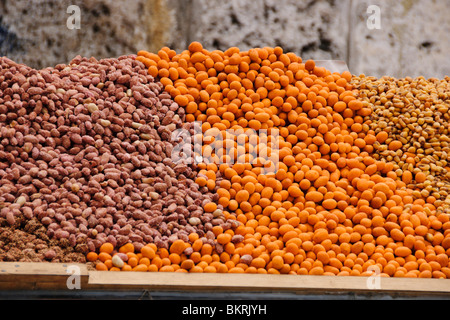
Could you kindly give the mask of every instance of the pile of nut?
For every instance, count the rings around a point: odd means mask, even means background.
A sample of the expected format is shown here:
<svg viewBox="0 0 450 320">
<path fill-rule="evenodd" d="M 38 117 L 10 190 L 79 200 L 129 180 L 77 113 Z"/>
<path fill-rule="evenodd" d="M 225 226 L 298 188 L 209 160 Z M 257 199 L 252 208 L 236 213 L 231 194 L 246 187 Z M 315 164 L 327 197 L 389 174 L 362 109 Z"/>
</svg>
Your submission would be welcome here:
<svg viewBox="0 0 450 320">
<path fill-rule="evenodd" d="M 375 152 L 373 156 L 378 160 L 383 160 L 393 163 L 393 171 L 406 183 L 408 188 L 416 189 L 413 194 L 416 198 L 424 198 L 433 202 L 439 212 L 450 213 L 450 78 L 440 79 L 411 78 L 397 79 L 390 77 L 375 78 L 362 75 L 352 79 L 352 83 L 355 87 L 358 97 L 372 107 L 371 122 L 371 128 L 377 135 L 381 132 L 386 132 L 386 140 L 377 141 L 374 145 Z"/>
<path fill-rule="evenodd" d="M 115 59 L 75 58 L 67 65 L 63 64 L 41 70 L 36 70 L 0 57 L 0 221 L 18 229 L 24 221 L 18 217 L 36 218 L 47 227 L 47 235 L 52 239 L 66 239 L 81 252 L 94 251 L 107 241 L 119 246 L 131 241 L 137 249 L 150 242 L 166 248 L 177 239 L 187 240 L 190 233 L 195 232 L 213 244 L 214 234 L 210 231 L 214 225 L 223 225 L 224 230 L 234 226 L 223 217 L 220 207 L 214 212 L 203 212 L 204 204 L 215 200 L 213 192 L 195 183 L 196 174 L 195 165 L 187 162 L 174 162 L 170 157 L 179 140 L 172 139 L 172 133 L 179 128 L 190 130 L 191 125 L 184 122 L 184 111 L 162 90 L 163 86 L 148 74 L 145 66 L 132 55 Z"/>
</svg>

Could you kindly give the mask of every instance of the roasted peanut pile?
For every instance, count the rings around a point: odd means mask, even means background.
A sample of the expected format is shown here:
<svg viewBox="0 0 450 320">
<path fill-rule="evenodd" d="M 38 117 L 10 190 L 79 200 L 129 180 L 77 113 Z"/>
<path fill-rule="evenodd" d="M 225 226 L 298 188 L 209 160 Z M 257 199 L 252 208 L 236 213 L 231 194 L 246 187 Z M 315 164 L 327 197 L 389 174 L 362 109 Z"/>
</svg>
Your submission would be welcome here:
<svg viewBox="0 0 450 320">
<path fill-rule="evenodd" d="M 148 242 L 166 248 L 177 239 L 188 241 L 189 234 L 195 233 L 211 242 L 213 225 L 223 225 L 224 230 L 233 226 L 221 214 L 220 207 L 205 213 L 203 207 L 214 200 L 215 195 L 206 188 L 199 187 L 194 181 L 197 173 L 191 165 L 173 162 L 171 158 L 172 150 L 179 143 L 172 139 L 172 132 L 178 128 L 191 126 L 183 122 L 184 112 L 147 72 L 146 68 L 132 56 L 100 60 L 77 57 L 68 64 L 37 71 L 3 57 L 0 61 L 0 204 L 0 217 L 17 230 L 24 222 L 22 218 L 36 218 L 47 227 L 47 236 L 51 239 L 67 239 L 71 246 L 85 253 L 98 250 L 106 241 L 118 247 L 130 242 L 138 249 Z"/>
</svg>

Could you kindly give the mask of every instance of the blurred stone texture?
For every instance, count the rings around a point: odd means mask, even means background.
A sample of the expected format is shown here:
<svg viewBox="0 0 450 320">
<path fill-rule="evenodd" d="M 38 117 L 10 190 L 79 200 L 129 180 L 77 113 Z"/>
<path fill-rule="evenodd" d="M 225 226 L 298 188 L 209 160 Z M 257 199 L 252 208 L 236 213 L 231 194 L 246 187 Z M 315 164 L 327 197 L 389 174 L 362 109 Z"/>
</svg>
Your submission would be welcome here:
<svg viewBox="0 0 450 320">
<path fill-rule="evenodd" d="M 0 0 L 0 56 L 5 55 L 14 60 L 36 68 L 42 68 L 68 62 L 77 55 L 100 58 L 131 54 L 143 49 L 155 52 L 166 45 L 180 52 L 193 40 L 201 41 L 206 49 L 226 49 L 231 46 L 236 46 L 244 50 L 254 47 L 281 46 L 284 50 L 293 52 L 305 59 L 346 61 L 352 73 L 379 76 L 388 75 L 397 77 L 420 76 L 442 78 L 450 73 L 450 9 L 446 0 L 282 0 L 47 0 Z M 371 30 L 367 27 L 368 5 L 378 5 L 381 10 L 381 29 Z M 67 19 L 72 15 L 66 11 L 69 5 L 78 5 L 81 11 L 81 28 L 70 30 L 67 26 Z"/>
</svg>

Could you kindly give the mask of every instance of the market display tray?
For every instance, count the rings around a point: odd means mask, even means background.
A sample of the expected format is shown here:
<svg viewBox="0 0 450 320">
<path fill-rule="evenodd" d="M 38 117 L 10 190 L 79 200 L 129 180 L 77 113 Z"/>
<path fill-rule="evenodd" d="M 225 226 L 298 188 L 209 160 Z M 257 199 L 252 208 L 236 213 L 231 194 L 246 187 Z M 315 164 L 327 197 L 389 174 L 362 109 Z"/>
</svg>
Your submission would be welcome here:
<svg viewBox="0 0 450 320">
<path fill-rule="evenodd" d="M 122 292 L 122 298 L 128 292 L 140 295 L 165 292 L 165 297 L 176 296 L 180 297 L 184 295 L 215 298 L 231 297 L 248 293 L 253 297 L 273 297 L 280 295 L 286 297 L 335 295 L 342 296 L 357 295 L 361 296 L 412 297 L 443 297 L 450 298 L 450 279 L 401 278 L 349 276 L 280 275 L 260 274 L 177 273 L 171 272 L 124 272 L 88 270 L 87 265 L 70 263 L 1 262 L 0 266 L 0 292 L 4 297 L 9 292 L 17 294 L 17 292 L 59 292 L 62 296 L 86 296 L 110 292 Z"/>
</svg>

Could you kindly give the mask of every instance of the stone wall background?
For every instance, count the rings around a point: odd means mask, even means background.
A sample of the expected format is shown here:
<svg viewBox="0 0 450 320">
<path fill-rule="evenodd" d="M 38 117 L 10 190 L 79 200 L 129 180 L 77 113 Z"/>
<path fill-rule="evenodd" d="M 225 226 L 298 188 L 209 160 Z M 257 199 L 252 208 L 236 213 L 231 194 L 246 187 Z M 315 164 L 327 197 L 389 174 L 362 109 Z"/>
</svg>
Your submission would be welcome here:
<svg viewBox="0 0 450 320">
<path fill-rule="evenodd" d="M 36 68 L 42 68 L 68 62 L 77 55 L 101 58 L 131 54 L 143 49 L 155 52 L 165 45 L 178 51 L 185 50 L 190 42 L 196 40 L 202 42 L 207 49 L 226 49 L 231 46 L 237 46 L 243 50 L 253 47 L 282 46 L 285 51 L 292 51 L 303 58 L 320 60 L 329 59 L 346 61 L 352 73 L 379 76 L 388 75 L 397 77 L 420 76 L 442 78 L 450 74 L 450 0 L 231 0 L 24 0 L 0 0 L 0 55 Z M 378 5 L 381 9 L 381 30 L 371 30 L 367 27 L 368 5 Z M 66 24 L 70 14 L 66 12 L 69 5 L 78 5 L 81 10 L 81 29 L 69 30 Z"/>
</svg>

